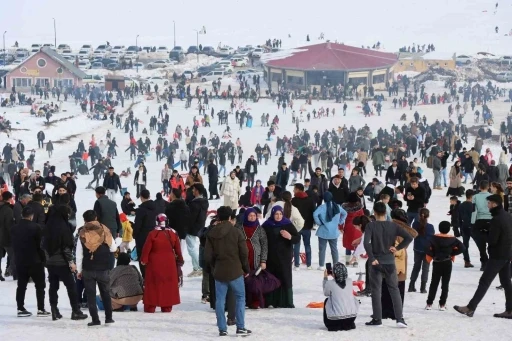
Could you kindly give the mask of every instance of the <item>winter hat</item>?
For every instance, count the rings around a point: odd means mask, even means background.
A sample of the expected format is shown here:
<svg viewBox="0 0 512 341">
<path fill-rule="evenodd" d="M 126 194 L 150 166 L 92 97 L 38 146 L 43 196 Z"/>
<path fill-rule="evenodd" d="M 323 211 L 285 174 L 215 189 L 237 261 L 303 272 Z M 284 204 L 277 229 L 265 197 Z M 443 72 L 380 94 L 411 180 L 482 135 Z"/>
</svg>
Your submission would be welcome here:
<svg viewBox="0 0 512 341">
<path fill-rule="evenodd" d="M 124 213 L 120 213 L 120 220 L 122 223 L 128 221 L 128 219 L 125 213 L 123 212 Z"/>
<path fill-rule="evenodd" d="M 348 196 L 347 202 L 348 201 L 350 203 L 355 203 L 360 202 L 360 200 L 358 196 L 357 197 L 357 193 L 353 192 L 351 192 Z"/>
<path fill-rule="evenodd" d="M 348 277 L 348 271 L 345 265 L 339 262 L 335 264 L 332 270 L 335 281 L 342 289 L 346 287 L 346 280 Z"/>
<path fill-rule="evenodd" d="M 254 213 L 256 216 L 257 217 L 257 213 L 255 209 L 251 207 L 252 208 L 247 208 L 244 213 L 244 215 L 243 226 L 246 227 L 254 228 L 258 226 L 259 224 L 258 218 L 254 221 L 249 221 L 248 218 L 249 214 Z"/>
<path fill-rule="evenodd" d="M 166 215 L 162 213 L 163 214 L 158 214 L 156 218 L 156 223 L 158 227 L 162 227 L 163 228 L 167 227 L 167 217 Z"/>
<path fill-rule="evenodd" d="M 441 223 L 440 221 L 438 228 L 439 226 L 439 232 L 445 234 L 449 233 L 451 226 L 450 222 L 446 221 L 442 221 Z"/>
</svg>

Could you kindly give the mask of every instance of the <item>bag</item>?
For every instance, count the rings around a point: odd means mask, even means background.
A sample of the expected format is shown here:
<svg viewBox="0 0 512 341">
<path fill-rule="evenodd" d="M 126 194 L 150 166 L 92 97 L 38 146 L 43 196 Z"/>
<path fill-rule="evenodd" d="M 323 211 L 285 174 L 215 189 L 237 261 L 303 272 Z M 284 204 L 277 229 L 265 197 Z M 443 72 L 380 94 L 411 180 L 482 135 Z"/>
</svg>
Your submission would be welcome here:
<svg viewBox="0 0 512 341">
<path fill-rule="evenodd" d="M 137 261 L 138 259 L 136 248 L 134 248 L 131 253 L 130 256 L 131 260 L 133 261 Z"/>
<path fill-rule="evenodd" d="M 427 168 L 432 169 L 433 167 L 433 158 L 434 157 L 431 156 L 427 157 L 427 163 L 426 161 L 427 167 Z"/>
<path fill-rule="evenodd" d="M 259 275 L 255 274 L 260 270 L 259 268 L 255 271 L 251 272 L 251 274 L 245 278 L 245 282 L 246 292 L 251 294 L 258 295 L 259 299 L 260 307 L 264 308 L 264 299 L 263 295 L 271 292 L 277 289 L 281 286 L 281 281 L 269 272 L 265 270 L 260 271 Z"/>
</svg>

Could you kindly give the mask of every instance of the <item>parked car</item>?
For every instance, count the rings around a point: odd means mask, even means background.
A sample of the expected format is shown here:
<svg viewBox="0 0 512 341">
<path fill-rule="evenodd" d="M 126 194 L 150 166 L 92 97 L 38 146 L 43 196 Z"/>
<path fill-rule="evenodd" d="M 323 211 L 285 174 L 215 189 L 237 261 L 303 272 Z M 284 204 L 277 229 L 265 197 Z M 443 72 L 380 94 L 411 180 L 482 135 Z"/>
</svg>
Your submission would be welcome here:
<svg viewBox="0 0 512 341">
<path fill-rule="evenodd" d="M 93 45 L 88 44 L 84 44 L 80 49 L 81 50 L 86 50 L 92 53 L 94 50 L 92 46 Z"/>
<path fill-rule="evenodd" d="M 201 76 L 201 81 L 203 82 L 207 82 L 216 81 L 223 78 L 225 76 L 225 72 L 220 70 L 214 70 L 203 76 Z"/>
<path fill-rule="evenodd" d="M 107 64 L 107 69 L 110 70 L 121 70 L 121 66 L 120 64 L 116 62 L 112 62 L 112 63 Z"/>
<path fill-rule="evenodd" d="M 238 57 L 237 58 L 233 58 L 232 57 L 231 62 L 234 67 L 243 67 L 247 66 L 249 62 L 247 58 L 245 57 L 242 58 Z"/>
<path fill-rule="evenodd" d="M 248 56 L 251 51 L 252 50 L 248 47 L 239 47 L 236 52 L 241 55 Z"/>
<path fill-rule="evenodd" d="M 117 45 L 116 47 L 115 45 L 112 49 L 112 53 L 114 51 L 123 51 L 125 50 L 125 46 L 123 45 Z"/>
<path fill-rule="evenodd" d="M 233 72 L 233 67 L 231 61 L 227 60 L 225 61 L 221 61 L 218 63 L 218 67 L 224 70 L 224 71 L 228 71 Z"/>
<path fill-rule="evenodd" d="M 218 54 L 221 56 L 226 56 L 234 54 L 234 49 L 228 46 L 225 46 L 218 49 Z"/>
<path fill-rule="evenodd" d="M 83 59 L 80 62 L 79 60 L 78 68 L 82 70 L 86 70 L 91 68 L 91 62 L 90 64 L 89 60 Z"/>
<path fill-rule="evenodd" d="M 104 67 L 103 63 L 99 62 L 95 61 L 97 62 L 93 62 L 91 66 L 91 69 L 103 69 Z"/>
<path fill-rule="evenodd" d="M 102 58 L 106 57 L 106 51 L 104 50 L 96 50 L 95 52 L 94 50 L 93 57 L 98 58 Z"/>
<path fill-rule="evenodd" d="M 139 50 L 137 46 L 130 46 L 125 50 L 128 51 L 138 52 L 138 50 Z"/>
<path fill-rule="evenodd" d="M 180 46 L 176 46 L 170 51 L 179 51 L 184 52 L 183 48 Z"/>
<path fill-rule="evenodd" d="M 78 59 L 83 59 L 87 58 L 87 59 L 91 57 L 91 52 L 87 50 L 83 49 L 85 50 L 80 50 L 77 55 L 80 58 Z"/>
<path fill-rule="evenodd" d="M 180 62 L 184 60 L 185 59 L 185 55 L 182 50 L 177 50 L 173 49 L 169 54 L 169 58 L 170 60 L 174 60 L 178 62 Z"/>
<path fill-rule="evenodd" d="M 164 46 L 161 46 L 157 48 L 157 52 L 161 53 L 165 53 L 167 55 L 169 52 L 168 48 Z"/>
<path fill-rule="evenodd" d="M 168 86 L 169 82 L 168 80 L 161 77 L 155 76 L 156 77 L 151 77 L 147 78 L 145 82 L 150 84 L 153 85 L 157 85 L 160 87 Z"/>
<path fill-rule="evenodd" d="M 265 51 L 261 48 L 255 48 L 252 53 L 252 56 L 256 58 L 261 58 L 264 52 Z"/>
<path fill-rule="evenodd" d="M 163 68 L 171 66 L 173 64 L 169 61 L 165 60 L 158 60 L 147 64 L 146 68 L 149 69 Z"/>
<path fill-rule="evenodd" d="M 42 44 L 32 44 L 30 48 L 32 51 L 32 49 L 36 49 L 40 50 L 42 46 Z"/>
<path fill-rule="evenodd" d="M 195 54 L 199 53 L 199 50 L 197 46 L 189 46 L 188 51 L 187 49 L 187 54 L 193 53 Z"/>
<path fill-rule="evenodd" d="M 71 50 L 70 46 L 67 44 L 59 44 L 57 48 L 57 50 L 60 54 L 61 53 L 65 50 Z"/>
<path fill-rule="evenodd" d="M 472 57 L 468 55 L 460 55 L 456 57 L 456 63 L 465 64 L 470 64 L 472 61 Z"/>
<path fill-rule="evenodd" d="M 511 82 L 512 80 L 512 72 L 501 72 L 496 75 L 496 79 L 499 81 L 507 82 Z"/>
<path fill-rule="evenodd" d="M 208 65 L 210 66 L 202 66 L 197 69 L 197 76 L 200 77 L 207 74 L 212 71 L 219 66 Z"/>
<path fill-rule="evenodd" d="M 67 56 L 71 56 L 74 57 L 74 54 L 71 49 L 64 49 L 63 51 L 62 49 L 61 55 L 65 57 Z"/>
<path fill-rule="evenodd" d="M 55 46 L 53 44 L 49 43 L 45 43 L 44 45 L 43 43 L 43 47 L 48 47 L 53 50 L 55 50 Z"/>
<path fill-rule="evenodd" d="M 210 56 L 215 55 L 216 53 L 215 49 L 211 46 L 204 46 L 202 50 L 201 49 L 201 53 Z"/>
<path fill-rule="evenodd" d="M 187 70 L 183 71 L 182 75 L 184 75 L 186 79 L 192 79 L 197 78 L 197 72 L 195 72 L 191 70 Z"/>
<path fill-rule="evenodd" d="M 138 57 L 138 52 L 132 50 L 128 50 L 125 52 L 123 57 L 126 59 L 128 58 L 133 59 L 137 59 Z"/>
<path fill-rule="evenodd" d="M 132 63 L 132 67 L 133 69 L 137 69 L 138 68 L 140 70 L 144 69 L 145 67 L 143 63 L 141 62 L 134 62 L 136 63 Z"/>
<path fill-rule="evenodd" d="M 505 64 L 509 65 L 512 64 L 512 56 L 503 56 L 501 57 L 500 57 L 498 61 L 499 61 L 500 64 Z"/>
<path fill-rule="evenodd" d="M 26 59 L 30 54 L 30 52 L 28 50 L 24 49 L 17 49 L 16 52 L 15 59 Z"/>
<path fill-rule="evenodd" d="M 17 66 L 23 63 L 24 60 L 22 59 L 18 59 L 14 60 L 11 64 L 11 65 L 16 66 Z"/>
</svg>

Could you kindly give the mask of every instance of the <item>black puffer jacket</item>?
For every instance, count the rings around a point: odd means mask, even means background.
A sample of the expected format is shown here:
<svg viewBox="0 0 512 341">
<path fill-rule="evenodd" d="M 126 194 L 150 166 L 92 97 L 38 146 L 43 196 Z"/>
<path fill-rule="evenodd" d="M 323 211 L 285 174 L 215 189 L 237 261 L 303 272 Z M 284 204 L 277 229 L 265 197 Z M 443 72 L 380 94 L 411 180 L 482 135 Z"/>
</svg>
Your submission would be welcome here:
<svg viewBox="0 0 512 341">
<path fill-rule="evenodd" d="M 136 212 L 133 229 L 133 236 L 136 241 L 136 245 L 142 249 L 149 233 L 153 230 L 156 225 L 156 218 L 158 214 L 164 213 L 164 210 L 158 207 L 153 200 L 149 200 L 140 204 Z"/>
<path fill-rule="evenodd" d="M 54 206 L 54 209 L 49 212 L 46 227 L 44 232 L 43 249 L 46 254 L 46 266 L 65 266 L 74 261 L 72 251 L 74 247 L 73 230 L 72 226 L 68 223 L 69 212 L 69 208 L 64 205 Z"/>
<path fill-rule="evenodd" d="M 488 238 L 488 250 L 490 259 L 507 260 L 512 259 L 512 216 L 502 208 L 504 207 L 500 205 L 500 206 L 490 209 L 490 211 L 492 218 L 489 224 L 490 228 Z"/>
<path fill-rule="evenodd" d="M 203 197 L 198 197 L 191 200 L 189 204 L 191 218 L 187 233 L 193 236 L 198 236 L 198 233 L 205 225 L 209 203 L 207 199 Z"/>
<path fill-rule="evenodd" d="M 191 222 L 191 218 L 190 209 L 187 205 L 184 200 L 180 199 L 176 199 L 167 204 L 165 212 L 169 222 L 169 226 L 174 229 L 177 233 L 180 239 L 185 239 Z"/>
<path fill-rule="evenodd" d="M 12 206 L 8 203 L 4 202 L 0 202 L 0 247 L 11 247 L 11 228 L 14 223 L 14 217 L 13 210 Z"/>
</svg>

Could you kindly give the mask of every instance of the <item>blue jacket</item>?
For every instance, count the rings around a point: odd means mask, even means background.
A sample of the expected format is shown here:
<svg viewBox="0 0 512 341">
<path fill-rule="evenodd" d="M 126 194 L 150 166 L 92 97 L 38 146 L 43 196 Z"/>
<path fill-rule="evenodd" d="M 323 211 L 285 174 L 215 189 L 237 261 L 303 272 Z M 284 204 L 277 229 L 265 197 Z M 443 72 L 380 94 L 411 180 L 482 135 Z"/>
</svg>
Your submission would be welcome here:
<svg viewBox="0 0 512 341">
<path fill-rule="evenodd" d="M 347 216 L 347 212 L 339 205 L 340 213 L 334 216 L 332 220 L 329 222 L 326 221 L 326 205 L 325 203 L 320 206 L 314 211 L 313 216 L 315 223 L 319 226 L 316 233 L 317 237 L 325 239 L 337 239 L 340 235 L 338 225 L 344 223 Z M 334 202 L 331 204 L 335 204 Z"/>
<path fill-rule="evenodd" d="M 414 239 L 414 243 L 413 247 L 414 251 L 419 252 L 426 253 L 427 248 L 431 239 L 435 234 L 435 230 L 433 225 L 428 223 L 427 222 L 425 229 L 425 233 L 426 234 L 422 235 L 418 233 L 418 236 Z M 418 231 L 420 227 L 418 221 L 414 221 L 412 228 L 417 231 Z"/>
</svg>

